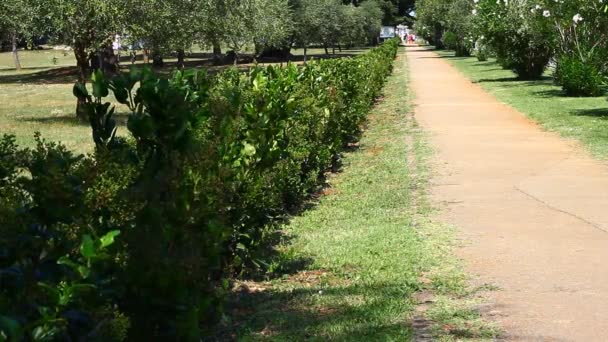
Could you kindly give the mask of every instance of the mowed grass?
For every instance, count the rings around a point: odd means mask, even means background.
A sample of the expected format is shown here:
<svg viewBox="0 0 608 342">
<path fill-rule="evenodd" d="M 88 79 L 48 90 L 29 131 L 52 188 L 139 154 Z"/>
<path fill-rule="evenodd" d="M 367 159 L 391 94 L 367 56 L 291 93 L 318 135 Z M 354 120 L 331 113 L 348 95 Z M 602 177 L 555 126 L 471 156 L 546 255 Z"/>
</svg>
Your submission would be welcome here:
<svg viewBox="0 0 608 342">
<path fill-rule="evenodd" d="M 279 249 L 281 256 L 271 266 L 271 270 L 283 276 L 265 281 L 243 281 L 236 286 L 223 330 L 220 335 L 243 341 L 267 340 L 278 341 L 402 341 L 413 340 L 416 334 L 412 325 L 417 305 L 414 294 L 424 290 L 435 290 L 445 296 L 456 293 L 463 295 L 464 279 L 450 250 L 450 232 L 443 227 L 432 223 L 433 212 L 426 195 L 429 168 L 426 159 L 431 154 L 410 112 L 407 72 L 405 55 L 401 53 L 397 61 L 394 74 L 387 82 L 385 96 L 373 111 L 366 131 L 357 151 L 346 155 L 343 172 L 330 178 L 330 184 L 313 208 L 294 218 L 284 227 L 285 241 Z M 451 340 L 450 329 L 440 328 L 446 323 L 461 327 L 469 322 L 454 323 L 464 311 L 476 322 L 481 321 L 468 306 L 456 300 L 428 312 L 430 317 L 435 318 L 436 337 Z M 480 337 L 479 331 L 492 335 L 494 331 L 480 328 L 483 324 L 477 324 L 469 336 Z"/>
<path fill-rule="evenodd" d="M 72 96 L 72 87 L 76 79 L 75 61 L 72 51 L 48 50 L 19 51 L 23 71 L 15 71 L 11 52 L 0 53 L 0 134 L 14 134 L 19 145 L 32 147 L 35 143 L 33 138 L 35 132 L 41 132 L 42 137 L 50 141 L 61 142 L 70 149 L 79 152 L 90 152 L 93 148 L 90 129 L 87 123 L 80 122 L 75 116 L 76 99 Z M 201 53 L 185 60 L 192 66 L 207 65 L 209 61 Z M 333 57 L 351 56 L 367 52 L 367 48 L 338 51 Z M 120 126 L 118 134 L 127 134 L 126 129 L 122 123 L 126 122 L 126 112 L 118 106 Z M 323 58 L 323 49 L 310 49 L 309 54 L 318 58 Z M 160 72 L 168 72 L 174 68 L 175 58 L 167 58 L 168 67 Z M 291 51 L 296 56 L 300 56 L 304 52 L 300 49 Z M 131 63 L 123 61 L 123 66 L 127 67 Z M 57 64 L 53 64 L 53 57 L 57 58 Z M 223 68 L 214 66 L 214 70 Z M 246 68 L 250 65 L 245 65 L 241 68 Z"/>
<path fill-rule="evenodd" d="M 518 81 L 510 70 L 504 70 L 492 59 L 486 62 L 480 62 L 474 57 L 467 58 L 455 57 L 452 51 L 437 51 L 439 55 L 447 60 L 466 76 L 502 101 L 518 110 L 542 125 L 545 129 L 557 132 L 564 137 L 576 139 L 583 143 L 597 158 L 608 159 L 608 102 L 605 96 L 600 97 L 586 98 L 567 97 L 562 91 L 561 87 L 554 85 L 551 76 L 551 70 L 546 71 L 544 80 L 532 81 Z"/>
</svg>

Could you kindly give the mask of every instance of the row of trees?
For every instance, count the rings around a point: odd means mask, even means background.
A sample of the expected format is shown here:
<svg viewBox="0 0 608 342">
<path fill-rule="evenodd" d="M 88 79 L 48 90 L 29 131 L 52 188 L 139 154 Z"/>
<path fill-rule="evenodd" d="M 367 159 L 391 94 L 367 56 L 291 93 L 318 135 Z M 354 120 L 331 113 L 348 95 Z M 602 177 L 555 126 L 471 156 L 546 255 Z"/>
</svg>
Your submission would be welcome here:
<svg viewBox="0 0 608 342">
<path fill-rule="evenodd" d="M 56 43 L 72 46 L 77 64 L 79 82 L 85 84 L 92 69 L 101 68 L 105 73 L 117 72 L 119 58 L 115 55 L 112 44 L 116 36 L 120 35 L 124 44 L 143 51 L 143 59 L 146 64 L 150 58 L 155 66 L 163 66 L 163 57 L 172 52 L 177 56 L 179 68 L 183 68 L 186 52 L 195 45 L 213 49 L 214 60 L 219 63 L 231 61 L 236 64 L 241 53 L 252 49 L 255 56 L 269 55 L 287 57 L 292 46 L 304 48 L 306 57 L 307 48 L 311 45 L 323 46 L 325 50 L 374 43 L 386 13 L 383 8 L 392 2 L 373 0 L 345 4 L 339 0 L 103 0 L 2 0 L 0 4 L 0 34 L 6 37 L 11 43 L 16 69 L 20 69 L 17 45 L 22 40 L 32 41 L 35 36 L 48 36 Z M 231 49 L 227 55 L 222 54 L 222 46 Z M 84 117 L 79 101 L 76 112 Z"/>
<path fill-rule="evenodd" d="M 111 44 L 116 34 L 125 37 L 124 43 L 142 48 L 146 61 L 151 57 L 156 65 L 162 65 L 162 56 L 170 52 L 175 53 L 181 65 L 186 52 L 194 45 L 212 49 L 218 62 L 223 56 L 221 46 L 226 47 L 232 51 L 234 61 L 242 51 L 251 50 L 257 55 L 266 53 L 287 55 L 291 47 L 306 48 L 311 45 L 333 48 L 374 43 L 382 24 L 398 24 L 413 10 L 413 0 L 183 0 L 3 0 L 0 4 L 0 38 L 12 47 L 16 68 L 20 69 L 17 45 L 24 41 L 31 43 L 33 38 L 43 36 L 49 37 L 56 43 L 73 47 L 82 80 L 86 79 L 92 54 L 99 58 L 95 63 L 110 68 L 113 63 Z"/>
<path fill-rule="evenodd" d="M 449 48 L 454 49 L 458 55 L 464 56 L 474 53 L 481 61 L 493 54 L 504 68 L 513 70 L 520 79 L 533 79 L 541 77 L 549 64 L 555 65 L 554 78 L 569 96 L 597 96 L 603 93 L 605 80 L 608 75 L 608 7 L 603 1 L 571 0 L 566 1 L 550 0 L 531 1 L 527 0 L 420 0 L 417 6 L 418 20 L 416 24 L 419 33 L 440 47 L 445 44 Z"/>
</svg>

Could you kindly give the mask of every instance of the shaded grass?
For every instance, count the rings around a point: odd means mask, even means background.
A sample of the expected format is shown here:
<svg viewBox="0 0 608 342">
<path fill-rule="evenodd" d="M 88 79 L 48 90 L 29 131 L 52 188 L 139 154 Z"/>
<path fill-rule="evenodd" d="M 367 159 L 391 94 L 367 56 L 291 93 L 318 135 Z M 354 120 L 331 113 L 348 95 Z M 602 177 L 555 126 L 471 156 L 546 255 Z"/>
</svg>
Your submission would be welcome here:
<svg viewBox="0 0 608 342">
<path fill-rule="evenodd" d="M 564 137 L 576 139 L 582 142 L 597 157 L 604 159 L 608 158 L 608 102 L 605 97 L 579 98 L 566 96 L 559 86 L 553 84 L 550 71 L 547 72 L 542 80 L 532 81 L 518 81 L 510 70 L 504 70 L 493 60 L 486 62 L 478 62 L 476 58 L 453 58 L 453 52 L 445 51 L 437 51 L 438 55 L 445 58 L 454 66 L 467 77 L 495 96 L 501 101 L 515 108 L 540 124 L 548 130 L 557 132 Z"/>
<path fill-rule="evenodd" d="M 429 150 L 410 112 L 406 59 L 402 51 L 396 63 L 394 75 L 389 78 L 384 97 L 372 112 L 367 129 L 356 152 L 346 154 L 343 172 L 329 178 L 330 185 L 313 208 L 294 218 L 282 229 L 288 241 L 278 248 L 282 256 L 270 268 L 286 271 L 282 276 L 263 282 L 243 281 L 236 286 L 228 313 L 217 339 L 292 341 L 308 340 L 317 341 L 333 340 L 346 341 L 399 341 L 412 340 L 416 333 L 412 325 L 417 305 L 414 293 L 429 289 L 440 291 L 444 297 L 463 296 L 465 284 L 457 262 L 451 255 L 450 230 L 431 221 L 433 211 L 427 200 Z M 300 270 L 283 267 L 284 263 L 301 265 Z M 438 329 L 438 336 L 452 334 Z M 306 263 L 292 262 L 304 259 Z"/>
</svg>

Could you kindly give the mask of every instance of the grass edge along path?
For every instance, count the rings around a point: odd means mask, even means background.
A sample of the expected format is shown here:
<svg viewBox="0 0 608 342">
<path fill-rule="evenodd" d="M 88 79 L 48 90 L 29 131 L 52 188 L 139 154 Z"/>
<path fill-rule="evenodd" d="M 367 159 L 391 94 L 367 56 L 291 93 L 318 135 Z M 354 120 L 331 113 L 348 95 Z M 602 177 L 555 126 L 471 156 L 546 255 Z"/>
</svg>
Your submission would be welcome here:
<svg viewBox="0 0 608 342">
<path fill-rule="evenodd" d="M 385 96 L 373 110 L 358 150 L 345 156 L 344 171 L 329 178 L 330 185 L 313 208 L 294 218 L 284 228 L 286 242 L 280 246 L 281 257 L 272 267 L 283 276 L 267 281 L 243 281 L 238 284 L 233 294 L 233 305 L 224 324 L 231 338 L 243 341 L 267 340 L 280 341 L 318 340 L 363 341 L 390 341 L 421 340 L 412 323 L 418 315 L 424 315 L 429 322 L 424 328 L 441 340 L 453 340 L 459 337 L 488 337 L 496 335 L 496 330 L 482 321 L 474 309 L 476 304 L 465 285 L 465 277 L 452 253 L 451 232 L 444 226 L 432 223 L 433 210 L 427 199 L 430 151 L 411 114 L 405 53 L 401 50 L 395 63 L 395 70 L 385 86 Z M 417 293 L 433 294 L 424 312 L 419 310 Z"/>
<path fill-rule="evenodd" d="M 514 108 L 542 126 L 546 130 L 558 133 L 562 136 L 582 143 L 592 155 L 602 160 L 608 160 L 608 103 L 606 96 L 594 97 L 567 97 L 560 87 L 554 84 L 551 76 L 552 70 L 547 70 L 542 80 L 517 80 L 514 74 L 509 70 L 504 70 L 493 58 L 485 62 L 480 62 L 474 57 L 454 57 L 454 51 L 445 50 L 436 52 L 440 57 L 445 59 L 462 74 L 504 103 Z"/>
</svg>

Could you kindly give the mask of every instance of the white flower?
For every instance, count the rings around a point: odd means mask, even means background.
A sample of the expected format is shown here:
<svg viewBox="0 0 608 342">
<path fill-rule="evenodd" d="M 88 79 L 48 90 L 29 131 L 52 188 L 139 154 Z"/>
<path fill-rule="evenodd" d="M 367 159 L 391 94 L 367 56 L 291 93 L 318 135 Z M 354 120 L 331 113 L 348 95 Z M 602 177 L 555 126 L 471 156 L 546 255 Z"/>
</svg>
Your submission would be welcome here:
<svg viewBox="0 0 608 342">
<path fill-rule="evenodd" d="M 537 4 L 535 7 L 536 10 L 540 10 L 542 7 L 541 6 Z"/>
<path fill-rule="evenodd" d="M 543 16 L 546 17 L 550 17 L 551 15 L 550 11 L 548 10 L 544 10 L 543 12 Z"/>
<path fill-rule="evenodd" d="M 583 21 L 583 17 L 579 14 L 577 14 L 573 17 L 573 21 L 576 25 L 577 24 L 582 21 Z"/>
<path fill-rule="evenodd" d="M 478 10 L 474 9 L 473 8 L 472 13 L 475 17 L 477 15 L 477 11 Z"/>
</svg>

